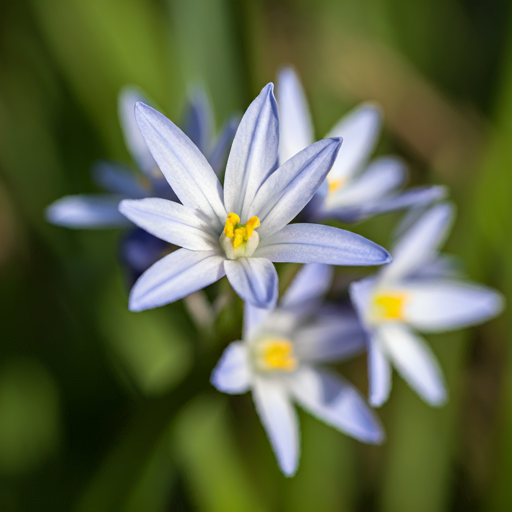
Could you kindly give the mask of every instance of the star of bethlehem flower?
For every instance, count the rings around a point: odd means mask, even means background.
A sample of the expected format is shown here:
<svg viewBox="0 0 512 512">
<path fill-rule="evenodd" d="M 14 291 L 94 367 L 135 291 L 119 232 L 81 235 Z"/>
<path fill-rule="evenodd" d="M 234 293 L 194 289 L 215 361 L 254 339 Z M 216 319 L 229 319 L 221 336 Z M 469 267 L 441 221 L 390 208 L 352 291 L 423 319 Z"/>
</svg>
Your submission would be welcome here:
<svg viewBox="0 0 512 512">
<path fill-rule="evenodd" d="M 142 136 L 135 121 L 134 108 L 136 102 L 145 101 L 145 96 L 136 88 L 128 86 L 121 90 L 118 101 L 118 109 L 121 126 L 126 145 L 132 158 L 140 172 L 139 176 L 121 164 L 100 161 L 93 169 L 93 177 L 99 187 L 107 191 L 107 194 L 84 194 L 63 197 L 50 205 L 46 211 L 46 218 L 53 224 L 75 229 L 116 228 L 134 227 L 118 210 L 119 201 L 126 198 L 158 197 L 177 200 L 176 196 L 161 173 Z M 207 96 L 203 90 L 197 88 L 191 94 L 186 108 L 184 130 L 208 159 L 215 171 L 220 174 L 224 168 L 228 149 L 238 124 L 238 118 L 234 116 L 229 119 L 218 138 L 214 134 L 214 122 L 213 113 Z M 121 244 L 121 257 L 137 277 L 152 264 L 159 259 L 169 244 L 138 228 L 130 230 L 123 238 Z"/>
<path fill-rule="evenodd" d="M 136 120 L 148 146 L 164 175 L 180 200 L 182 204 L 157 198 L 121 201 L 120 211 L 136 224 L 154 235 L 182 248 L 158 261 L 142 275 L 133 288 L 130 297 L 130 310 L 137 311 L 156 307 L 175 301 L 226 276 L 239 296 L 257 307 L 266 308 L 274 306 L 277 299 L 278 278 L 273 262 L 322 263 L 337 265 L 378 265 L 390 261 L 388 251 L 356 234 L 327 226 L 308 224 L 289 224 L 311 199 L 329 171 L 341 144 L 340 138 L 322 140 L 308 147 L 281 166 L 277 166 L 278 146 L 278 118 L 272 83 L 268 84 L 248 108 L 237 130 L 227 163 L 223 190 L 215 173 L 199 150 L 179 128 L 157 111 L 142 103 L 136 105 Z"/>
<path fill-rule="evenodd" d="M 380 406 L 387 400 L 391 387 L 391 364 L 416 392 L 430 405 L 439 406 L 445 402 L 447 396 L 440 367 L 433 353 L 416 330 L 433 333 L 454 330 L 481 323 L 499 314 L 503 306 L 503 299 L 499 293 L 489 288 L 464 281 L 454 273 L 446 259 L 438 254 L 438 249 L 444 240 L 452 223 L 453 209 L 449 203 L 441 203 L 426 211 L 398 240 L 392 253 L 394 258 L 391 264 L 382 269 L 378 275 L 352 284 L 350 290 L 352 300 L 367 333 L 367 342 L 370 404 Z"/>
<path fill-rule="evenodd" d="M 323 185 L 303 213 L 303 219 L 311 221 L 315 221 L 332 218 L 347 222 L 354 222 L 379 214 L 428 204 L 445 196 L 445 187 L 437 186 L 416 187 L 404 192 L 399 191 L 406 179 L 406 166 L 400 158 L 393 156 L 379 157 L 368 164 L 368 159 L 376 144 L 382 121 L 381 111 L 375 104 L 366 103 L 357 107 L 334 125 L 326 137 L 343 137 L 344 143 L 336 160 Z M 312 123 L 306 98 L 298 77 L 293 69 L 286 67 L 281 70 L 278 77 L 277 97 L 280 116 L 280 139 L 279 156 L 280 162 L 284 162 L 313 142 L 314 138 Z"/>
<path fill-rule="evenodd" d="M 364 333 L 352 309 L 342 316 L 323 313 L 320 304 L 331 283 L 333 267 L 317 264 L 310 264 L 303 267 L 283 297 L 278 308 L 272 311 L 258 309 L 246 303 L 244 311 L 244 329 L 243 340 L 230 343 L 211 376 L 212 384 L 220 391 L 231 394 L 241 394 L 251 390 L 256 408 L 282 471 L 286 476 L 292 476 L 297 470 L 300 452 L 298 420 L 293 405 L 294 401 L 319 419 L 361 441 L 374 444 L 384 441 L 384 434 L 379 421 L 358 391 L 340 376 L 321 368 L 322 363 L 347 359 L 364 350 Z"/>
</svg>

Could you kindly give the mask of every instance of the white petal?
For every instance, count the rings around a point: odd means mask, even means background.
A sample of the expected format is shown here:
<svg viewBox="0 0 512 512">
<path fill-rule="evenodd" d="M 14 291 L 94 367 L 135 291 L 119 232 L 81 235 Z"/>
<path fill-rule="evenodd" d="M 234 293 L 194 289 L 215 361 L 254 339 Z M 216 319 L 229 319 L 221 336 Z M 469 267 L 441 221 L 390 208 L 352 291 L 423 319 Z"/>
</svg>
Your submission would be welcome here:
<svg viewBox="0 0 512 512">
<path fill-rule="evenodd" d="M 342 378 L 331 373 L 304 367 L 291 376 L 290 390 L 301 405 L 321 420 L 361 441 L 369 443 L 381 443 L 384 439 L 384 433 L 379 421 L 357 390 Z"/>
<path fill-rule="evenodd" d="M 131 223 L 118 211 L 118 207 L 121 197 L 110 195 L 78 195 L 76 196 L 66 196 L 56 201 L 47 207 L 46 212 L 47 221 L 53 224 L 70 228 L 82 229 L 85 228 L 108 228 L 127 227 Z"/>
<path fill-rule="evenodd" d="M 224 258 L 211 251 L 190 251 L 186 249 L 180 249 L 166 256 L 150 267 L 136 282 L 130 293 L 130 311 L 140 311 L 155 308 L 178 300 L 217 281 L 225 275 L 223 264 Z"/>
<path fill-rule="evenodd" d="M 141 184 L 134 173 L 122 166 L 114 163 L 101 161 L 96 164 L 93 168 L 93 177 L 96 183 L 102 188 L 112 193 L 117 194 L 126 198 L 142 198 L 148 196 L 148 191 Z"/>
<path fill-rule="evenodd" d="M 339 361 L 347 359 L 363 352 L 366 347 L 366 334 L 357 318 L 352 311 L 341 312 L 336 315 L 321 315 L 317 317 L 316 321 L 297 330 L 294 336 L 294 344 L 297 355 L 301 361 L 316 362 L 333 361 Z"/>
<path fill-rule="evenodd" d="M 400 239 L 392 252 L 393 258 L 393 262 L 382 270 L 381 279 L 389 281 L 396 280 L 408 275 L 420 268 L 426 263 L 435 258 L 439 247 L 446 237 L 453 220 L 453 207 L 448 203 L 441 203 L 428 210 Z"/>
<path fill-rule="evenodd" d="M 404 315 L 407 322 L 420 330 L 428 332 L 440 332 L 463 328 L 483 322 L 499 314 L 503 308 L 503 297 L 496 291 L 486 287 L 459 281 L 443 279 L 439 280 L 419 281 L 401 286 L 401 290 L 408 294 L 408 299 L 405 305 Z"/>
<path fill-rule="evenodd" d="M 392 259 L 386 250 L 374 243 L 354 233 L 333 227 L 314 224 L 292 224 L 286 226 L 275 234 L 261 241 L 254 254 L 255 256 L 267 258 L 275 262 L 320 263 L 335 265 L 349 265 L 353 266 L 366 265 L 380 265 L 388 262 Z"/>
<path fill-rule="evenodd" d="M 154 170 L 157 165 L 137 125 L 135 117 L 135 104 L 138 102 L 148 102 L 146 98 L 138 88 L 131 86 L 127 86 L 122 89 L 118 98 L 118 113 L 126 145 L 130 153 L 138 168 L 151 178 L 154 174 Z"/>
<path fill-rule="evenodd" d="M 253 397 L 258 414 L 268 436 L 282 472 L 289 477 L 293 476 L 297 470 L 299 455 L 299 428 L 296 415 L 285 388 L 276 380 L 265 379 L 260 377 L 255 379 L 253 390 Z"/>
<path fill-rule="evenodd" d="M 195 211 L 179 203 L 157 198 L 147 198 L 139 200 L 125 200 L 120 203 L 119 208 L 120 212 L 138 226 L 157 237 L 170 243 L 190 250 L 201 251 L 215 250 L 219 246 L 217 238 L 212 234 L 212 230 L 208 223 Z"/>
<path fill-rule="evenodd" d="M 257 230 L 261 238 L 272 235 L 289 223 L 307 205 L 323 182 L 332 165 L 341 144 L 341 139 L 324 139 L 309 146 L 286 162 L 265 180 L 257 192 L 248 212 L 248 217 L 258 216 L 261 222 L 261 227 Z"/>
<path fill-rule="evenodd" d="M 364 104 L 357 107 L 345 116 L 332 128 L 327 137 L 343 137 L 344 144 L 328 177 L 334 179 L 347 178 L 354 174 L 367 160 L 374 148 L 380 131 L 382 120 L 381 110 L 373 104 Z"/>
<path fill-rule="evenodd" d="M 247 341 L 251 340 L 255 334 L 256 334 L 267 318 L 272 312 L 272 309 L 259 308 L 252 305 L 248 302 L 244 302 L 244 307 L 243 332 L 243 339 Z"/>
<path fill-rule="evenodd" d="M 369 341 L 367 346 L 368 356 L 369 397 L 369 401 L 372 406 L 379 407 L 385 403 L 389 397 L 392 383 L 391 368 L 390 364 L 386 356 L 382 350 L 382 344 L 379 331 L 368 332 Z"/>
<path fill-rule="evenodd" d="M 373 203 L 384 197 L 404 183 L 406 175 L 406 168 L 405 164 L 401 159 L 394 157 L 382 157 L 375 159 L 361 175 L 356 177 L 345 187 L 341 187 L 338 193 L 332 193 L 327 196 L 326 203 L 326 209 L 332 208 L 347 207 L 363 205 L 368 208 Z"/>
<path fill-rule="evenodd" d="M 309 109 L 306 98 L 299 79 L 295 71 L 291 67 L 286 67 L 281 69 L 278 75 L 277 88 L 277 97 L 279 112 L 279 131 L 280 135 L 279 146 L 279 160 L 281 164 L 285 162 L 305 148 L 313 142 L 313 128 Z"/>
<path fill-rule="evenodd" d="M 190 208 L 200 210 L 220 233 L 224 225 L 227 214 L 222 201 L 222 189 L 217 177 L 205 158 L 199 150 L 181 130 L 163 115 L 143 103 L 137 103 L 135 111 L 137 122 L 142 133 L 163 174 L 182 203 Z"/>
<path fill-rule="evenodd" d="M 334 270 L 332 266 L 315 263 L 311 263 L 303 266 L 296 275 L 284 294 L 280 302 L 280 307 L 296 310 L 302 306 L 309 307 L 314 303 L 320 302 L 328 292 L 331 286 Z"/>
<path fill-rule="evenodd" d="M 439 406 L 445 403 L 447 397 L 441 370 L 436 358 L 424 340 L 402 324 L 390 324 L 379 327 L 379 334 L 385 347 L 386 353 L 399 373 L 420 396 L 430 405 Z"/>
<path fill-rule="evenodd" d="M 251 104 L 245 113 L 237 130 L 227 162 L 224 186 L 224 199 L 227 211 L 237 213 L 244 223 L 249 218 L 248 209 L 257 191 L 266 178 L 277 168 L 278 144 L 278 120 L 277 107 L 273 93 L 273 84 L 268 84 Z"/>
<path fill-rule="evenodd" d="M 240 258 L 236 260 L 225 260 L 224 267 L 229 281 L 235 291 L 242 299 L 259 308 L 273 308 L 276 304 L 278 292 L 278 277 L 274 266 L 268 259 L 262 258 Z"/>
<path fill-rule="evenodd" d="M 225 350 L 211 376 L 211 382 L 219 391 L 230 394 L 241 394 L 246 392 L 250 389 L 252 373 L 247 345 L 242 342 L 232 342 Z"/>
</svg>

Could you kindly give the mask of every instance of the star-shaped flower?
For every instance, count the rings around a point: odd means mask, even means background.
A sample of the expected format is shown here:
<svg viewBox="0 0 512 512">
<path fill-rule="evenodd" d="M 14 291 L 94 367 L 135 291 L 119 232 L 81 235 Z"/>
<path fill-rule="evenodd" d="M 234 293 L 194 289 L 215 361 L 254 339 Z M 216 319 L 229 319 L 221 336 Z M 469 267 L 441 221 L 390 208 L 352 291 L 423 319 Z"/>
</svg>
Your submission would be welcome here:
<svg viewBox="0 0 512 512">
<path fill-rule="evenodd" d="M 367 332 L 370 403 L 375 406 L 380 406 L 387 400 L 391 387 L 391 364 L 420 396 L 428 403 L 435 406 L 443 404 L 446 399 L 446 392 L 439 364 L 431 350 L 415 330 L 434 333 L 457 329 L 483 322 L 497 315 L 503 307 L 503 300 L 500 294 L 489 288 L 464 281 L 457 277 L 438 253 L 438 248 L 444 240 L 452 221 L 453 209 L 449 203 L 442 203 L 426 211 L 399 239 L 393 252 L 394 260 L 377 275 L 352 284 L 350 291 L 353 303 Z"/>
<path fill-rule="evenodd" d="M 412 188 L 404 192 L 399 192 L 406 178 L 406 165 L 400 158 L 393 156 L 379 157 L 368 164 L 368 159 L 375 146 L 381 126 L 381 110 L 376 106 L 368 102 L 357 107 L 338 121 L 326 137 L 342 137 L 344 141 L 343 146 L 325 182 L 303 213 L 303 219 L 310 221 L 332 218 L 347 222 L 354 222 L 379 214 L 428 204 L 441 198 L 446 194 L 443 186 L 428 186 Z M 293 69 L 286 67 L 279 72 L 277 94 L 280 117 L 280 162 L 284 162 L 313 142 L 314 138 L 313 128 L 306 98 L 298 77 Z"/>
<path fill-rule="evenodd" d="M 295 402 L 321 420 L 363 442 L 375 444 L 383 441 L 384 433 L 377 418 L 356 389 L 337 375 L 318 366 L 322 363 L 347 359 L 364 349 L 364 333 L 352 310 L 348 310 L 342 315 L 324 314 L 319 306 L 331 283 L 332 267 L 316 264 L 311 264 L 303 267 L 281 300 L 279 308 L 273 311 L 257 309 L 246 303 L 245 307 L 243 341 L 235 341 L 228 346 L 213 373 L 211 379 L 214 386 L 221 391 L 230 394 L 239 394 L 251 391 L 257 411 L 268 436 L 280 467 L 285 475 L 292 476 L 296 471 L 299 459 L 299 427 L 293 404 Z"/>
<path fill-rule="evenodd" d="M 390 261 L 388 251 L 358 235 L 328 226 L 309 224 L 289 224 L 311 199 L 329 171 L 341 144 L 340 138 L 322 140 L 308 147 L 278 168 L 278 117 L 272 84 L 268 84 L 245 112 L 235 136 L 227 164 L 223 190 L 215 173 L 199 150 L 179 128 L 157 111 L 142 103 L 136 104 L 136 117 L 141 133 L 160 168 L 182 204 L 157 198 L 122 201 L 120 211 L 136 224 L 154 235 L 182 248 L 160 260 L 143 274 L 132 289 L 129 309 L 136 311 L 157 307 L 179 299 L 218 280 L 225 275 L 239 296 L 257 307 L 266 308 L 274 306 L 277 299 L 278 277 L 272 262 L 324 263 L 336 265 L 379 265 Z"/>
</svg>

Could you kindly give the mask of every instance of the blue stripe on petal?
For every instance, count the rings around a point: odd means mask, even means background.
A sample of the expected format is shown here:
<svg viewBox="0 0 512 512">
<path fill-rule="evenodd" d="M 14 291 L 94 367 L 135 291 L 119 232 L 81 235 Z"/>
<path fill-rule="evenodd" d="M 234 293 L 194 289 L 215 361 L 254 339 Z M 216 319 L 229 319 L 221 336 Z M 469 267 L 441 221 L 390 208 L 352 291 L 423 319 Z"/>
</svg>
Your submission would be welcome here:
<svg viewBox="0 0 512 512">
<path fill-rule="evenodd" d="M 129 307 L 131 311 L 140 311 L 159 307 L 182 298 L 217 281 L 225 275 L 223 264 L 224 258 L 211 251 L 190 251 L 186 249 L 181 249 L 166 256 L 149 268 L 139 279 L 131 290 Z"/>
<path fill-rule="evenodd" d="M 364 266 L 385 264 L 391 261 L 391 257 L 385 249 L 361 236 L 348 231 L 328 226 L 313 224 L 293 224 L 285 227 L 278 232 L 262 241 L 255 252 L 254 256 L 268 259 L 274 262 L 320 263 L 335 265 Z"/>
<path fill-rule="evenodd" d="M 225 260 L 224 264 L 227 277 L 236 293 L 244 300 L 256 307 L 266 309 L 275 307 L 278 294 L 278 277 L 274 266 L 268 259 L 262 258 L 242 258 L 235 260 Z"/>
</svg>

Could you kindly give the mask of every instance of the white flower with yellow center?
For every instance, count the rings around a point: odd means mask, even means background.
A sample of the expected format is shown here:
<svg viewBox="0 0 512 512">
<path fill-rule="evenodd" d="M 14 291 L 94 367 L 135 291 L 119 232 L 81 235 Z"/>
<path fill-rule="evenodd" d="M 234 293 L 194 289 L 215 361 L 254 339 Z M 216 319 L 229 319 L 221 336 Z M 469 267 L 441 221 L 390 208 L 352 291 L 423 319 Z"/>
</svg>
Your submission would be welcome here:
<svg viewBox="0 0 512 512">
<path fill-rule="evenodd" d="M 335 218 L 345 222 L 353 222 L 383 213 L 428 204 L 443 197 L 445 193 L 444 187 L 436 186 L 414 187 L 402 193 L 400 190 L 406 179 L 407 174 L 405 164 L 400 158 L 393 156 L 380 157 L 368 163 L 369 158 L 376 144 L 382 121 L 381 110 L 375 105 L 368 102 L 357 107 L 339 120 L 329 132 L 327 137 L 343 137 L 344 143 L 323 185 L 301 216 L 310 221 L 316 221 L 328 218 Z M 281 70 L 278 77 L 277 94 L 280 118 L 280 140 L 279 157 L 282 164 L 314 141 L 313 127 L 306 98 L 299 79 L 292 68 L 286 67 Z"/>
<path fill-rule="evenodd" d="M 278 277 L 272 262 L 322 263 L 337 265 L 377 265 L 389 262 L 389 254 L 383 248 L 353 233 L 327 226 L 308 224 L 289 224 L 311 199 L 329 171 L 341 144 L 340 138 L 322 140 L 308 147 L 280 167 L 277 163 L 279 135 L 277 108 L 273 94 L 273 86 L 269 83 L 246 111 L 236 133 L 227 163 L 223 190 L 215 173 L 199 150 L 184 133 L 160 113 L 143 103 L 138 103 L 135 108 L 138 125 L 155 160 L 182 204 L 155 198 L 122 201 L 120 211 L 133 222 L 153 235 L 182 248 L 158 261 L 142 275 L 133 288 L 130 297 L 130 310 L 137 311 L 156 307 L 175 301 L 216 281 L 225 275 L 241 298 L 260 308 L 273 307 L 277 298 Z"/>
<path fill-rule="evenodd" d="M 245 308 L 243 341 L 232 342 L 227 348 L 212 375 L 212 383 L 220 391 L 231 394 L 240 394 L 251 390 L 256 408 L 270 441 L 280 467 L 285 475 L 292 476 L 296 471 L 299 459 L 299 427 L 293 403 L 297 403 L 319 419 L 363 442 L 375 444 L 383 441 L 384 433 L 377 418 L 358 391 L 340 376 L 319 367 L 319 363 L 346 359 L 364 350 L 364 333 L 353 311 L 347 311 L 343 316 L 324 313 L 319 307 L 321 300 L 330 287 L 332 268 L 312 263 L 301 270 L 285 294 L 278 309 L 272 311 L 257 309 L 246 303 Z"/>
<path fill-rule="evenodd" d="M 435 333 L 462 328 L 488 320 L 501 312 L 503 301 L 501 295 L 492 289 L 463 281 L 452 273 L 438 253 L 438 248 L 444 240 L 451 224 L 453 213 L 451 205 L 444 203 L 431 208 L 411 227 L 400 237 L 393 252 L 394 260 L 376 276 L 352 284 L 350 292 L 352 300 L 367 331 L 367 340 L 370 404 L 380 406 L 387 400 L 391 387 L 391 364 L 420 396 L 430 405 L 442 405 L 446 399 L 446 392 L 440 367 L 434 355 L 423 339 L 415 333 L 416 329 L 425 332 Z"/>
</svg>

